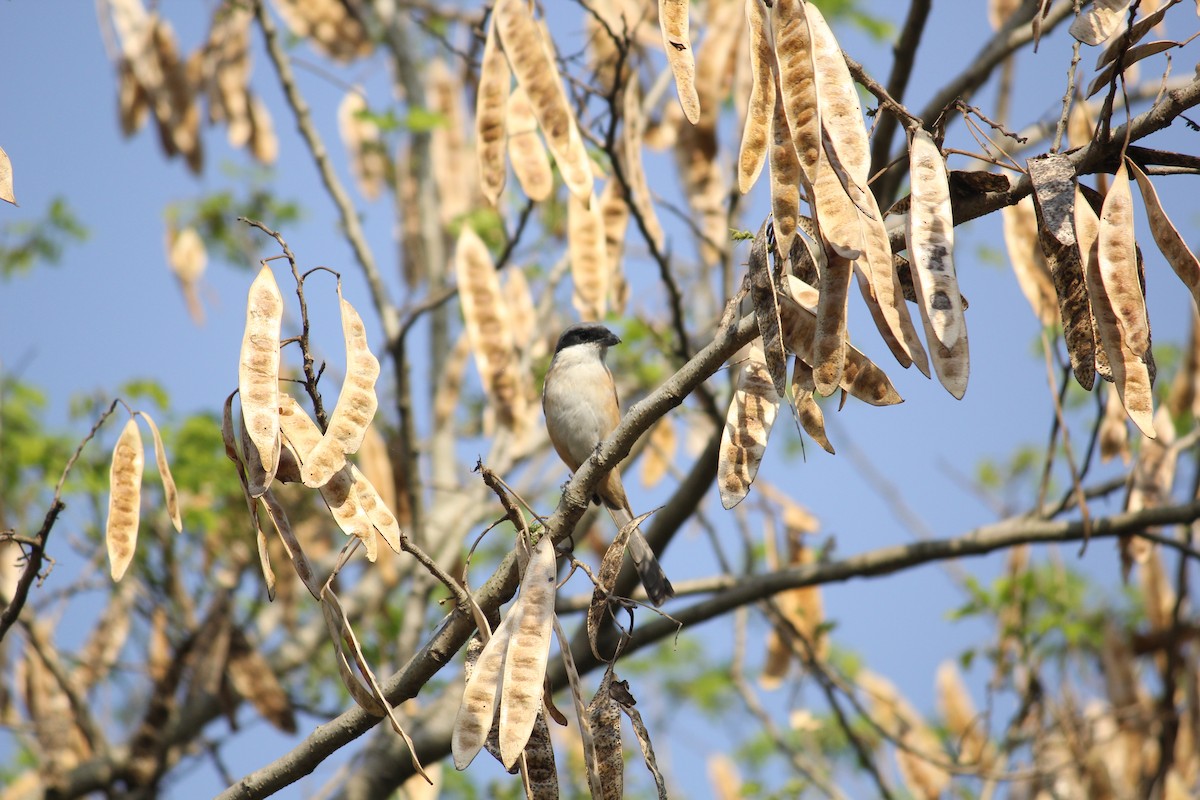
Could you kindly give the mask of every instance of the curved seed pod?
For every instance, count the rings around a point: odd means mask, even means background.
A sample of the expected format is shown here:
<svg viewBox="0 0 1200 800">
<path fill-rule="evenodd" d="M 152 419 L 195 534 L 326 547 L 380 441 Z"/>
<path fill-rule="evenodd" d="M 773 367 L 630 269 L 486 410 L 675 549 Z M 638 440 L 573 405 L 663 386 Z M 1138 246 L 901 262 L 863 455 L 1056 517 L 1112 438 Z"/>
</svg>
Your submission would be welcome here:
<svg viewBox="0 0 1200 800">
<path fill-rule="evenodd" d="M 249 141 L 251 155 L 260 163 L 266 165 L 273 165 L 277 159 L 279 147 L 278 139 L 275 133 L 271 117 L 265 105 L 257 95 L 249 94 L 249 118 L 251 127 L 250 142 Z"/>
<path fill-rule="evenodd" d="M 452 732 L 452 756 L 456 769 L 464 770 L 483 747 L 493 726 L 507 651 L 514 627 L 515 603 L 513 608 L 492 634 L 484 646 L 467 678 L 462 701 L 458 710 Z"/>
<path fill-rule="evenodd" d="M 856 263 L 856 272 L 860 289 L 877 329 L 898 362 L 905 368 L 914 363 L 925 377 L 930 376 L 928 360 L 905 301 L 905 293 L 892 251 L 887 229 L 873 194 L 866 192 L 864 196 L 868 210 L 874 217 L 856 209 L 863 234 L 865 262 L 860 258 Z M 868 269 L 870 275 L 869 280 L 865 276 Z"/>
<path fill-rule="evenodd" d="M 352 89 L 345 96 L 339 106 L 337 115 L 340 135 L 350 157 L 351 171 L 362 195 L 369 201 L 377 200 L 384 188 L 388 171 L 388 159 L 383 147 L 382 137 L 377 124 L 366 116 L 368 109 L 365 97 L 360 89 Z"/>
<path fill-rule="evenodd" d="M 757 180 L 764 165 L 770 136 L 767 125 L 775 105 L 775 55 L 768 23 L 767 12 L 762 0 L 746 0 L 746 14 L 750 32 L 750 56 L 751 86 L 738 158 L 738 175 L 739 189 L 743 194 L 747 193 Z"/>
<path fill-rule="evenodd" d="M 252 704 L 261 716 L 278 729 L 286 733 L 295 733 L 297 728 L 294 711 L 291 701 L 270 664 L 251 644 L 242 630 L 235 627 L 232 632 L 227 665 L 228 676 L 234 690 Z"/>
<path fill-rule="evenodd" d="M 621 163 L 624 170 L 624 177 L 629 189 L 632 206 L 638 213 L 645 227 L 646 233 L 659 249 L 663 248 L 664 235 L 653 205 L 644 170 L 642 155 L 642 146 L 644 121 L 641 108 L 641 95 L 637 75 L 635 71 L 624 87 L 622 117 L 623 117 Z"/>
<path fill-rule="evenodd" d="M 377 409 L 378 404 L 375 387 L 380 371 L 379 362 L 370 350 L 363 321 L 351 304 L 342 296 L 339 288 L 341 319 L 346 351 L 346 375 L 326 431 L 302 466 L 303 483 L 311 488 L 318 488 L 346 464 L 346 455 L 357 452 Z"/>
<path fill-rule="evenodd" d="M 1099 253 L 1099 222 L 1091 205 L 1080 195 L 1074 204 L 1075 227 L 1080 248 L 1086 248 L 1084 268 L 1087 295 L 1099 339 L 1107 358 L 1112 380 L 1129 417 L 1148 438 L 1154 438 L 1152 385 L 1147 364 L 1129 350 L 1101 272 Z"/>
<path fill-rule="evenodd" d="M 449 68 L 441 59 L 435 58 L 429 63 L 427 71 L 427 101 L 431 110 L 445 122 L 431 129 L 429 156 L 439 201 L 438 209 L 442 224 L 448 226 L 468 213 L 476 206 L 479 194 L 477 178 L 480 173 L 470 167 L 475 158 L 467 134 L 468 126 L 464 116 L 463 88 L 460 76 Z"/>
<path fill-rule="evenodd" d="M 537 120 L 524 89 L 518 85 L 511 90 L 506 103 L 506 123 L 508 156 L 518 180 L 528 199 L 540 202 L 548 198 L 553 190 L 553 174 L 546 150 L 537 132 Z"/>
<path fill-rule="evenodd" d="M 1171 221 L 1163 208 L 1153 185 L 1143 170 L 1130 159 L 1125 160 L 1138 184 L 1144 203 L 1152 235 L 1160 250 L 1179 278 L 1191 293 L 1196 307 L 1200 309 L 1200 262 L 1188 247 L 1178 230 Z"/>
<path fill-rule="evenodd" d="M 559 788 L 552 741 L 545 714 L 538 712 L 534 727 L 524 751 L 524 758 L 522 763 L 528 782 L 527 798 L 535 800 L 559 800 Z M 566 718 L 562 717 L 559 724 L 566 724 Z"/>
<path fill-rule="evenodd" d="M 1122 74 L 1125 80 L 1131 83 L 1135 81 L 1136 69 L 1135 64 L 1140 61 L 1166 51 L 1181 47 L 1185 43 L 1171 40 L 1161 40 L 1129 48 L 1124 54 L 1121 64 Z M 1117 64 L 1111 63 L 1100 71 L 1089 85 L 1084 98 L 1091 98 L 1111 83 Z"/>
<path fill-rule="evenodd" d="M 481 62 L 475 113 L 476 146 L 481 190 L 484 196 L 491 205 L 495 206 L 504 187 L 507 171 L 504 157 L 505 149 L 505 115 L 511 82 L 511 74 L 506 57 L 498 47 L 494 16 L 489 25 Z"/>
<path fill-rule="evenodd" d="M 1152 4 L 1143 1 L 1139 10 L 1147 13 L 1133 24 L 1126 34 L 1110 43 L 1097 59 L 1095 69 L 1099 70 L 1116 59 L 1118 55 L 1124 51 L 1126 47 L 1131 47 L 1141 41 L 1152 28 L 1156 28 L 1161 34 L 1161 24 L 1166 12 L 1182 0 L 1169 0 L 1153 11 Z M 1126 59 L 1125 64 L 1131 63 Z"/>
<path fill-rule="evenodd" d="M 543 35 L 524 0 L 499 0 L 493 11 L 501 41 L 513 71 L 528 97 L 531 106 L 545 136 L 548 147 L 554 155 L 565 184 L 574 196 L 582 198 L 591 196 L 593 183 L 590 161 L 567 98 L 556 62 L 548 53 Z"/>
<path fill-rule="evenodd" d="M 695 85 L 695 61 L 690 39 L 689 0 L 658 0 L 659 19 L 664 51 L 673 73 L 680 104 L 688 121 L 695 125 L 700 119 L 700 102 Z"/>
<path fill-rule="evenodd" d="M 1032 198 L 1027 196 L 1017 203 L 1001 210 L 1005 243 L 1010 261 L 1019 286 L 1043 327 L 1054 325 L 1058 320 L 1057 301 L 1050 269 L 1038 243 L 1037 219 Z"/>
<path fill-rule="evenodd" d="M 858 93 L 837 40 L 816 5 L 806 2 L 805 13 L 811 36 L 812 58 L 816 76 L 817 94 L 820 110 L 820 123 L 848 177 L 859 189 L 866 190 L 870 166 L 869 146 Z"/>
<path fill-rule="evenodd" d="M 602 788 L 601 800 L 620 800 L 623 796 L 623 782 L 624 760 L 621 732 L 621 709 L 610 693 L 613 676 L 611 668 L 605 672 L 597 692 L 587 706 L 588 721 L 591 727 L 595 753 L 594 762 Z"/>
<path fill-rule="evenodd" d="M 795 237 L 799 214 L 799 185 L 802 177 L 800 164 L 793 142 L 781 96 L 777 93 L 771 123 L 770 176 L 771 200 L 775 234 L 779 253 L 790 253 L 792 243 Z"/>
<path fill-rule="evenodd" d="M 1095 46 L 1107 39 L 1114 33 L 1124 20 L 1131 0 L 1096 0 L 1089 9 L 1074 20 L 1069 29 L 1070 34 L 1079 41 L 1089 45 Z"/>
<path fill-rule="evenodd" d="M 395 515 L 391 512 L 380 493 L 371 481 L 354 465 L 349 465 L 349 472 L 353 482 L 353 490 L 362 509 L 371 523 L 394 553 L 400 553 L 402 533 Z"/>
<path fill-rule="evenodd" d="M 525 749 L 542 703 L 543 687 L 552 636 L 556 582 L 556 558 L 553 544 L 548 536 L 543 536 L 535 545 L 521 582 L 521 592 L 515 608 L 510 614 L 516 618 L 504 665 L 500 703 L 499 738 L 502 763 L 509 768 Z"/>
<path fill-rule="evenodd" d="M 941 743 L 917 712 L 900 694 L 891 682 L 864 669 L 860 671 L 857 681 L 865 696 L 872 717 L 889 736 L 901 746 L 896 749 L 896 759 L 899 773 L 906 788 L 913 797 L 940 797 L 949 785 L 950 775 L 922 754 L 940 752 Z"/>
<path fill-rule="evenodd" d="M 1123 463 L 1128 465 L 1132 455 L 1129 445 L 1128 419 L 1117 389 L 1108 386 L 1105 390 L 1105 408 L 1103 417 L 1100 423 L 1098 435 L 1101 462 L 1104 463 L 1119 455 Z"/>
<path fill-rule="evenodd" d="M 624 192 L 615 175 L 606 182 L 599 198 L 600 214 L 603 222 L 605 259 L 610 275 L 608 293 L 608 299 L 612 301 L 614 313 L 622 314 L 628 300 L 629 288 L 625 276 L 622 263 L 625 239 L 630 216 L 629 207 L 624 198 Z"/>
<path fill-rule="evenodd" d="M 779 80 L 789 127 L 801 168 L 809 183 L 814 182 L 822 152 L 821 129 L 821 106 L 813 58 L 812 38 L 806 14 L 808 3 L 801 0 L 775 0 L 776 34 L 775 48 L 779 71 Z"/>
<path fill-rule="evenodd" d="M 926 130 L 918 128 L 913 131 L 910 149 L 911 200 L 906 230 L 910 264 L 917 279 L 914 283 L 928 334 L 949 351 L 966 328 L 953 260 L 954 230 L 947 172 L 940 150 Z"/>
<path fill-rule="evenodd" d="M 151 431 L 154 445 L 156 462 L 163 488 L 164 500 L 167 510 L 173 525 L 177 532 L 182 532 L 182 525 L 177 487 L 171 473 L 159 429 L 148 413 L 139 410 L 134 416 L 141 416 L 147 423 Z"/>
<path fill-rule="evenodd" d="M 1133 208 L 1129 175 L 1126 169 L 1120 167 L 1105 198 L 1100 217 L 1097 246 L 1101 279 L 1120 325 L 1124 343 L 1134 356 L 1144 359 L 1150 345 L 1149 325 L 1142 288 L 1139 281 L 1134 234 Z"/>
<path fill-rule="evenodd" d="M 264 484 L 251 492 L 253 497 L 260 496 L 272 480 L 278 465 L 280 445 L 279 422 L 279 403 L 280 331 L 283 313 L 282 297 L 270 268 L 264 263 L 248 292 L 246 319 L 239 365 L 239 389 L 244 423 L 249 437 L 256 449 L 264 472 Z"/>
<path fill-rule="evenodd" d="M 844 255 L 831 246 L 827 250 L 827 264 L 820 276 L 820 294 L 812 347 L 812 363 L 817 392 L 823 396 L 830 396 L 841 382 L 848 344 L 847 319 L 849 285 L 853 272 L 851 258 Z"/>
<path fill-rule="evenodd" d="M 813 396 L 815 389 L 812 368 L 798 357 L 794 361 L 791 385 L 797 414 L 804 431 L 826 451 L 832 455 L 835 451 L 826 434 L 822 409 Z"/>
<path fill-rule="evenodd" d="M 144 452 L 140 433 L 135 419 L 130 417 L 115 444 L 110 470 L 110 494 L 106 530 L 106 541 L 113 581 L 118 581 L 122 578 L 134 556 L 140 517 L 141 485 L 144 464 Z"/>
<path fill-rule="evenodd" d="M 739 372 L 737 386 L 728 411 L 720 447 L 718 465 L 718 483 L 722 504 L 727 509 L 733 508 L 745 498 L 755 477 L 766 448 L 769 435 L 777 414 L 780 398 L 776 392 L 759 343 L 755 342 L 750 347 L 746 363 Z"/>
<path fill-rule="evenodd" d="M 750 287 L 750 295 L 761 339 L 761 346 L 765 361 L 777 394 L 782 397 L 786 391 L 786 355 L 782 339 L 777 288 L 770 268 L 768 252 L 773 223 L 768 218 L 763 223 L 751 246 L 747 267 Z"/>
<path fill-rule="evenodd" d="M 983 718 L 978 714 L 955 661 L 947 660 L 938 667 L 935 680 L 937 691 L 937 705 L 946 727 L 959 747 L 957 761 L 964 765 L 988 766 L 994 762 L 996 755 L 995 747 L 989 742 Z"/>
<path fill-rule="evenodd" d="M 584 322 L 602 319 L 605 314 L 610 275 L 606 255 L 604 223 L 598 198 L 593 194 L 583 201 L 573 194 L 568 199 L 568 249 L 574 290 L 572 302 Z"/>
<path fill-rule="evenodd" d="M 349 11 L 347 6 L 339 0 L 277 0 L 274 5 L 288 26 L 298 39 L 310 41 L 313 47 L 333 59 L 345 63 L 369 55 L 375 46 L 372 38 L 357 16 Z"/>
<path fill-rule="evenodd" d="M 520 391 L 520 381 L 517 373 L 518 363 L 509 316 L 502 295 L 495 267 L 484 243 L 470 228 L 464 226 L 459 236 L 455 254 L 455 269 L 467 335 L 479 373 L 501 423 L 511 428 L 525 420 L 525 397 Z M 602 233 L 597 235 L 597 241 L 602 243 Z"/>
</svg>

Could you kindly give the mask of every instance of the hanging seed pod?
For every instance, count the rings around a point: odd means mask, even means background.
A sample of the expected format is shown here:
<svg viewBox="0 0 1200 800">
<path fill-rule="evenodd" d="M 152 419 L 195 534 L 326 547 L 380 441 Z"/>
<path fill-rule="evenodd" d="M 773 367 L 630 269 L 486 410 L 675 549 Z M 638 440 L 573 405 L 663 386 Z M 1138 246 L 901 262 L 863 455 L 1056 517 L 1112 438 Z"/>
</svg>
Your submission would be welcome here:
<svg viewBox="0 0 1200 800">
<path fill-rule="evenodd" d="M 264 472 L 264 484 L 252 488 L 252 496 L 260 496 L 270 484 L 278 465 L 280 446 L 279 421 L 279 401 L 280 333 L 283 311 L 282 295 L 270 269 L 265 263 L 249 289 L 245 324 L 239 367 L 239 389 L 243 417 L 249 437 L 255 447 Z"/>
<path fill-rule="evenodd" d="M 718 465 L 718 483 L 722 504 L 726 509 L 733 508 L 745 498 L 755 477 L 766 448 L 769 435 L 777 413 L 780 400 L 766 365 L 760 344 L 751 344 L 748 357 L 738 376 L 737 386 L 729 408 L 720 446 Z"/>
<path fill-rule="evenodd" d="M 1038 231 L 1036 214 L 1032 198 L 1027 196 L 1015 205 L 1007 206 L 1001 210 L 1005 243 L 1010 261 L 1019 286 L 1043 327 L 1055 324 L 1058 320 L 1057 301 L 1051 272 L 1038 242 Z"/>
<path fill-rule="evenodd" d="M 809 5 L 802 0 L 778 0 L 775 4 L 775 17 L 776 27 L 775 52 L 778 62 L 780 89 L 795 151 L 808 184 L 815 182 L 819 159 L 822 155 L 821 118 L 821 102 L 818 95 L 818 85 L 813 59 L 812 37 L 805 10 Z"/>
<path fill-rule="evenodd" d="M 105 536 L 113 581 L 120 581 L 134 557 L 140 517 L 141 486 L 144 463 L 144 453 L 141 436 L 135 419 L 131 417 L 124 427 L 115 445 L 110 470 L 110 493 Z"/>
<path fill-rule="evenodd" d="M 775 55 L 768 24 L 767 11 L 761 0 L 746 0 L 746 12 L 750 33 L 750 53 L 751 89 L 745 119 L 738 160 L 738 172 L 739 190 L 746 194 L 757 180 L 765 163 L 770 135 L 768 123 L 775 107 L 776 86 L 775 81 Z"/>
<path fill-rule="evenodd" d="M 491 205 L 496 206 L 506 181 L 507 169 L 504 156 L 506 140 L 505 132 L 506 110 L 511 83 L 511 73 L 505 56 L 498 45 L 494 16 L 489 24 L 480 68 L 475 117 L 476 148 L 479 171 L 479 180 L 483 195 Z"/>
<path fill-rule="evenodd" d="M 529 200 L 540 202 L 545 200 L 552 194 L 554 182 L 550 161 L 538 132 L 537 120 L 525 91 L 518 85 L 511 90 L 506 105 L 506 122 L 508 155 L 517 179 Z"/>
<path fill-rule="evenodd" d="M 690 39 L 689 0 L 658 0 L 659 20 L 665 54 L 674 76 L 679 102 L 689 123 L 696 124 L 700 118 L 700 101 L 695 85 L 695 61 Z"/>
<path fill-rule="evenodd" d="M 910 171 L 912 190 L 906 233 L 910 264 L 917 278 L 914 282 L 923 316 L 929 327 L 928 331 L 945 349 L 952 349 L 966 328 L 953 260 L 954 232 L 948 177 L 942 154 L 929 133 L 920 127 L 913 131 L 910 147 Z"/>
<path fill-rule="evenodd" d="M 572 302 L 583 321 L 596 321 L 604 318 L 610 279 L 610 270 L 607 260 L 604 223 L 598 198 L 594 194 L 582 201 L 573 194 L 568 199 L 568 250 L 574 290 Z"/>
</svg>

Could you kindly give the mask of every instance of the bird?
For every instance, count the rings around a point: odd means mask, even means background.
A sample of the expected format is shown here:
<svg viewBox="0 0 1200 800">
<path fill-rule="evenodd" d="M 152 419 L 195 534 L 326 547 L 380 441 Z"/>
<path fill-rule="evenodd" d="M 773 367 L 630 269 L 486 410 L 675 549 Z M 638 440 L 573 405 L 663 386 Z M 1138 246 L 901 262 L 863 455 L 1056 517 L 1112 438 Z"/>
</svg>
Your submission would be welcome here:
<svg viewBox="0 0 1200 800">
<path fill-rule="evenodd" d="M 601 442 L 608 437 L 620 421 L 619 404 L 613 377 L 605 362 L 608 348 L 622 341 L 602 324 L 585 322 L 571 325 L 561 333 L 543 386 L 542 404 L 549 438 L 560 458 L 573 473 L 591 456 Z M 674 589 L 642 533 L 636 527 L 628 538 L 628 550 L 646 593 L 655 605 L 660 605 L 674 595 Z M 614 467 L 598 485 L 592 502 L 603 503 L 620 530 L 634 519 L 618 470 Z"/>
</svg>

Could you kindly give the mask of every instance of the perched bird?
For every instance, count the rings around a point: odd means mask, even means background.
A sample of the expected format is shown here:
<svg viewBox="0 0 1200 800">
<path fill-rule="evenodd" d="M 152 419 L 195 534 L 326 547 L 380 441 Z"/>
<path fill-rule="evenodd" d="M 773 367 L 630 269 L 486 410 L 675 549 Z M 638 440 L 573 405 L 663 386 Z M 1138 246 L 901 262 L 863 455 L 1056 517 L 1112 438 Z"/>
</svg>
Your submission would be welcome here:
<svg viewBox="0 0 1200 800">
<path fill-rule="evenodd" d="M 617 426 L 620 420 L 620 412 L 613 378 L 604 361 L 608 347 L 620 343 L 620 339 L 604 326 L 596 323 L 579 323 L 565 329 L 559 339 L 544 383 L 542 403 L 549 437 L 561 459 L 573 473 L 590 457 L 597 447 Z M 648 543 L 639 530 L 633 529 L 628 541 L 628 549 L 646 592 L 654 604 L 659 605 L 674 595 L 674 590 Z M 603 502 L 620 529 L 634 518 L 617 468 L 612 469 L 598 485 L 593 502 Z"/>
</svg>

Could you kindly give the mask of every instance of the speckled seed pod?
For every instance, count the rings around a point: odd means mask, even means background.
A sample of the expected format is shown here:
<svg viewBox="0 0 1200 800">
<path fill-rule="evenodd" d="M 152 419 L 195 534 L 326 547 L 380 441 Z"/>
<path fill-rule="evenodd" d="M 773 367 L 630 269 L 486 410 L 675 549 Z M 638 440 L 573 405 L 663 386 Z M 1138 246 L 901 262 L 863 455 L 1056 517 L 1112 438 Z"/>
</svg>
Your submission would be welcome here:
<svg viewBox="0 0 1200 800">
<path fill-rule="evenodd" d="M 114 448 L 110 470 L 110 492 L 106 530 L 106 542 L 110 563 L 111 574 L 114 581 L 120 581 L 134 557 L 140 517 L 141 485 L 144 463 L 144 454 L 141 436 L 136 421 L 131 417 L 123 428 Z"/>
<path fill-rule="evenodd" d="M 280 333 L 283 311 L 282 297 L 270 268 L 264 264 L 248 292 L 246 319 L 239 364 L 239 391 L 243 417 L 249 437 L 256 449 L 263 468 L 262 482 L 250 488 L 252 497 L 260 496 L 271 483 L 278 465 L 280 445 L 278 405 L 279 401 Z"/>
<path fill-rule="evenodd" d="M 738 375 L 737 386 L 729 408 L 720 446 L 718 465 L 718 485 L 722 504 L 726 509 L 733 508 L 745 498 L 755 477 L 766 448 L 769 435 L 777 413 L 780 400 L 766 366 L 760 344 L 751 344 L 748 358 Z"/>
</svg>

